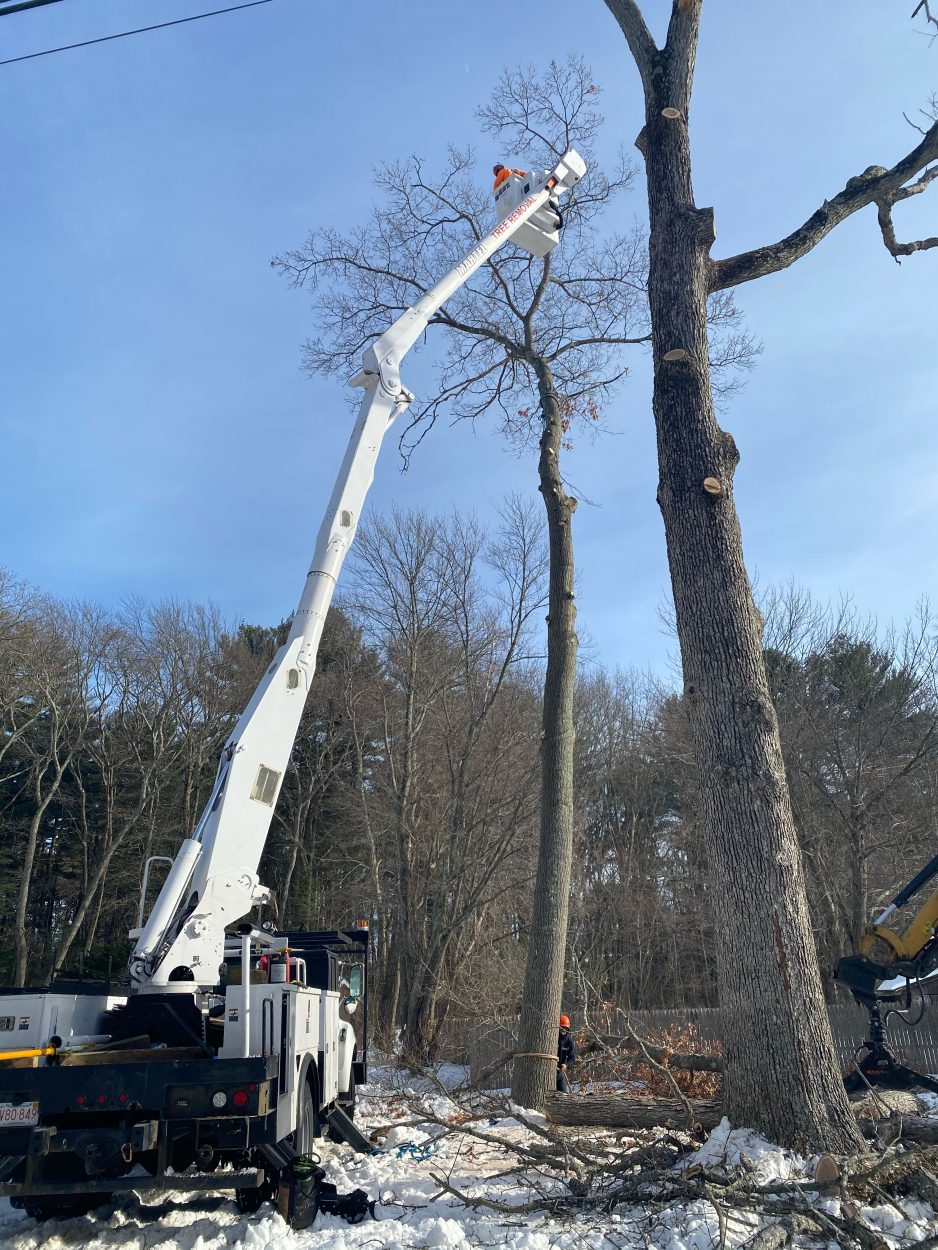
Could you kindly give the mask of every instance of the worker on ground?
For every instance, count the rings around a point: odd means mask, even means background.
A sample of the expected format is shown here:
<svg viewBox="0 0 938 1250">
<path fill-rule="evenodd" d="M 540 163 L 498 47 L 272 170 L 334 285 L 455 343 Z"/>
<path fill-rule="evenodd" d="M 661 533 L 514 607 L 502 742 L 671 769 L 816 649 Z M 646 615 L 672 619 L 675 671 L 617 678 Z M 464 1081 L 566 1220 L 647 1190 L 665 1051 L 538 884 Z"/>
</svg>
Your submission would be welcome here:
<svg viewBox="0 0 938 1250">
<path fill-rule="evenodd" d="M 570 1020 L 568 1016 L 562 1014 L 559 1019 L 559 1029 L 557 1055 L 557 1079 L 556 1088 L 558 1092 L 569 1093 L 570 1089 L 567 1074 L 576 1059 L 575 1045 L 570 1030 Z"/>
</svg>

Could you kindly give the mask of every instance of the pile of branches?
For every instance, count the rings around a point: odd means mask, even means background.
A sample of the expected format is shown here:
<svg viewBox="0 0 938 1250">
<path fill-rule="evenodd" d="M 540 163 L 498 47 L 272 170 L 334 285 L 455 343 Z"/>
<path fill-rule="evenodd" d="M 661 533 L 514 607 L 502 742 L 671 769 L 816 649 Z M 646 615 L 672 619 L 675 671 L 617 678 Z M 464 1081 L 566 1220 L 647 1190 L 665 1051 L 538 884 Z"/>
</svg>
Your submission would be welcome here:
<svg viewBox="0 0 938 1250">
<path fill-rule="evenodd" d="M 862 1207 L 891 1207 L 897 1219 L 922 1218 L 911 1204 L 927 1203 L 938 1211 L 938 1145 L 911 1143 L 901 1131 L 908 1118 L 897 1112 L 878 1119 L 890 1107 L 875 1098 L 866 1102 L 868 1132 L 877 1138 L 869 1152 L 838 1160 L 822 1155 L 812 1176 L 760 1182 L 757 1167 L 743 1156 L 738 1166 L 706 1166 L 689 1158 L 704 1142 L 708 1131 L 698 1123 L 692 1128 L 655 1128 L 614 1132 L 563 1128 L 525 1115 L 505 1102 L 470 1090 L 446 1091 L 453 1111 L 441 1114 L 416 1097 L 408 1123 L 434 1133 L 430 1173 L 438 1188 L 437 1198 L 447 1195 L 466 1205 L 514 1218 L 539 1213 L 555 1218 L 575 1218 L 579 1229 L 591 1221 L 606 1229 L 613 1214 L 624 1235 L 632 1225 L 658 1219 L 675 1226 L 703 1207 L 711 1209 L 722 1246 L 731 1232 L 754 1250 L 781 1250 L 801 1235 L 835 1243 L 853 1250 L 889 1250 L 882 1232 L 862 1218 Z M 495 1192 L 469 1192 L 457 1174 L 461 1158 L 472 1148 L 487 1148 L 494 1163 Z M 492 1125 L 502 1116 L 513 1116 L 528 1132 L 507 1136 Z M 923 1250 L 938 1248 L 938 1235 L 915 1244 Z M 938 1122 L 930 1124 L 938 1138 Z M 519 1201 L 519 1189 L 529 1196 Z"/>
<path fill-rule="evenodd" d="M 653 1096 L 671 1097 L 682 1094 L 689 1098 L 712 1099 L 719 1093 L 723 1064 L 721 1042 L 704 1039 L 694 1024 L 674 1025 L 639 1036 L 626 1021 L 624 1033 L 614 1035 L 583 1031 L 577 1037 L 579 1060 L 577 1076 L 581 1085 L 592 1088 L 626 1084 L 636 1091 Z"/>
</svg>

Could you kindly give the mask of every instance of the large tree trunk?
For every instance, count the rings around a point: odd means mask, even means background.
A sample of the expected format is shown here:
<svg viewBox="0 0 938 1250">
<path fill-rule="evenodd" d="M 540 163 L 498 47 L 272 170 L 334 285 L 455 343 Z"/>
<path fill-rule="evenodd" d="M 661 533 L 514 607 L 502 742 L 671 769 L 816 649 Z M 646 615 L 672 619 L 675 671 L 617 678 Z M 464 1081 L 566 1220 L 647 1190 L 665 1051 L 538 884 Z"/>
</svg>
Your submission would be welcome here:
<svg viewBox="0 0 938 1250">
<path fill-rule="evenodd" d="M 713 915 L 717 926 L 721 1004 L 725 1023 L 723 1108 L 734 1124 L 756 1127 L 773 1140 L 815 1149 L 852 1150 L 861 1143 L 841 1080 L 822 991 L 776 717 L 767 682 L 761 644 L 762 622 L 752 597 L 733 498 L 733 475 L 739 457 L 734 442 L 715 420 L 708 364 L 707 304 L 714 216 L 694 203 L 687 122 L 701 0 L 675 0 L 666 49 L 648 55 L 645 76 L 646 124 L 638 143 L 646 162 L 650 220 L 649 294 L 653 332 L 654 404 L 659 462 L 658 501 L 664 521 L 689 716 L 698 772 L 704 834 L 710 860 Z"/>
<path fill-rule="evenodd" d="M 556 1062 L 543 1057 L 556 1053 L 558 1017 L 563 983 L 573 838 L 574 694 L 577 649 L 572 516 L 577 502 L 565 493 L 558 464 L 563 428 L 559 399 L 548 366 L 538 361 L 537 368 L 541 411 L 544 423 L 539 460 L 540 487 L 547 513 L 550 558 L 547 654 L 542 721 L 540 840 L 520 1023 L 518 1052 L 513 1065 L 512 1098 L 523 1107 L 541 1108 L 556 1081 Z"/>
</svg>

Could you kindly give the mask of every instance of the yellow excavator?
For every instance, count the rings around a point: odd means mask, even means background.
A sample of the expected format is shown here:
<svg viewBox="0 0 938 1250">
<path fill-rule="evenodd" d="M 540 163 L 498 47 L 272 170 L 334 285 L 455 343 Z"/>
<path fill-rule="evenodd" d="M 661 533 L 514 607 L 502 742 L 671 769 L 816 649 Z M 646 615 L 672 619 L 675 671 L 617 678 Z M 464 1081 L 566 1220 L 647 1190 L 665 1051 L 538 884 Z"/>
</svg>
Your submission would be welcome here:
<svg viewBox="0 0 938 1250">
<path fill-rule="evenodd" d="M 844 1077 L 847 1089 L 853 1091 L 874 1083 L 888 1088 L 903 1089 L 918 1085 L 938 1093 L 938 1081 L 904 1064 L 890 1048 L 886 1033 L 887 1021 L 894 1015 L 912 1027 L 921 1022 L 926 1007 L 925 984 L 938 970 L 938 889 L 934 890 L 903 932 L 899 933 L 885 926 L 884 922 L 938 875 L 938 858 L 937 854 L 915 877 L 902 887 L 860 939 L 859 953 L 840 959 L 834 973 L 835 979 L 849 989 L 856 1001 L 869 1012 L 870 1022 L 868 1037 L 860 1048 L 854 1068 Z"/>
</svg>

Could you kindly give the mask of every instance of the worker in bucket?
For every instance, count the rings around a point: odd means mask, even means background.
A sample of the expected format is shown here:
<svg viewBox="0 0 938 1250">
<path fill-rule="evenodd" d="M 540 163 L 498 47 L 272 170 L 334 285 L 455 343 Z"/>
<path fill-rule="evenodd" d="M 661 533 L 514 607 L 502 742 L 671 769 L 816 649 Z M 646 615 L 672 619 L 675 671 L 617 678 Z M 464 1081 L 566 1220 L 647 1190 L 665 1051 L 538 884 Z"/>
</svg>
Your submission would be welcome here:
<svg viewBox="0 0 938 1250">
<path fill-rule="evenodd" d="M 556 1088 L 558 1092 L 570 1093 L 570 1089 L 567 1074 L 576 1059 L 576 1051 L 570 1028 L 570 1018 L 566 1015 L 560 1015 L 559 1022 L 557 1072 Z"/>
<path fill-rule="evenodd" d="M 493 167 L 493 174 L 495 179 L 493 191 L 497 191 L 513 174 L 522 177 L 526 177 L 526 171 L 507 167 L 501 164 L 495 164 Z"/>
</svg>

